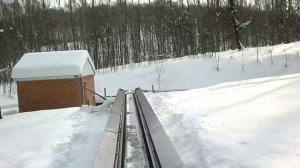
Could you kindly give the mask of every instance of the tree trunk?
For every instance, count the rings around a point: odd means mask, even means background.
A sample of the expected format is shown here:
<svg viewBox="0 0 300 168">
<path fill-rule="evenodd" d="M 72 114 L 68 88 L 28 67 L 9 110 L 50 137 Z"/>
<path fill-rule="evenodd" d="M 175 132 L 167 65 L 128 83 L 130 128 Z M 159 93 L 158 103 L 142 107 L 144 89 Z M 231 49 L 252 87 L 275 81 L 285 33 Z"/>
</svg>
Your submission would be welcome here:
<svg viewBox="0 0 300 168">
<path fill-rule="evenodd" d="M 237 24 L 236 15 L 235 3 L 234 0 L 229 0 L 229 5 L 231 18 L 233 26 L 235 37 L 236 45 L 239 50 L 241 50 L 240 38 L 239 35 L 239 28 Z"/>
</svg>

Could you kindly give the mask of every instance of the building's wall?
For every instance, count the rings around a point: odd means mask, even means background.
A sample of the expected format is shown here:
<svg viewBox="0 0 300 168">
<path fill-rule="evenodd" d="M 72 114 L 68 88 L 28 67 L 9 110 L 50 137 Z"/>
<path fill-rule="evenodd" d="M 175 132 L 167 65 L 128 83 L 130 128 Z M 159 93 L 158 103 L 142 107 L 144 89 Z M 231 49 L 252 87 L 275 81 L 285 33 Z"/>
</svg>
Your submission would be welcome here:
<svg viewBox="0 0 300 168">
<path fill-rule="evenodd" d="M 17 84 L 19 107 L 19 111 L 22 112 L 39 110 L 50 109 L 69 107 L 73 107 L 80 106 L 82 100 L 78 97 L 79 91 L 78 93 L 77 80 L 75 79 L 60 79 L 58 80 L 48 80 L 26 81 L 18 81 Z"/>
<path fill-rule="evenodd" d="M 82 78 L 81 80 L 82 86 L 84 86 L 90 90 L 93 90 L 91 91 L 95 92 L 94 77 L 94 75 L 92 75 L 83 77 Z M 95 99 L 95 94 L 87 90 L 83 90 L 83 97 L 84 95 L 83 101 L 84 99 L 83 104 L 95 105 L 96 104 Z"/>
</svg>

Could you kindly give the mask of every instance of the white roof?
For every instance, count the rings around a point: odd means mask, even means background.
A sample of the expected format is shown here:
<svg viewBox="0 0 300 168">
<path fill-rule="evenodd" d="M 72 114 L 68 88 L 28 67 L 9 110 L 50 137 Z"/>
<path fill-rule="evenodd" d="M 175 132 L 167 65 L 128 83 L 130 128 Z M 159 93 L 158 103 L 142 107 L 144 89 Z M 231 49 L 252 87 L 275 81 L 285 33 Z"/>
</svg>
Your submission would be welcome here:
<svg viewBox="0 0 300 168">
<path fill-rule="evenodd" d="M 53 78 L 58 77 L 79 75 L 83 76 L 85 65 L 88 65 L 91 70 L 93 75 L 95 72 L 95 68 L 89 54 L 86 50 L 74 50 L 72 51 L 62 51 L 46 52 L 28 53 L 23 56 L 15 66 L 12 71 L 12 78 L 17 79 L 40 78 L 52 77 Z"/>
</svg>

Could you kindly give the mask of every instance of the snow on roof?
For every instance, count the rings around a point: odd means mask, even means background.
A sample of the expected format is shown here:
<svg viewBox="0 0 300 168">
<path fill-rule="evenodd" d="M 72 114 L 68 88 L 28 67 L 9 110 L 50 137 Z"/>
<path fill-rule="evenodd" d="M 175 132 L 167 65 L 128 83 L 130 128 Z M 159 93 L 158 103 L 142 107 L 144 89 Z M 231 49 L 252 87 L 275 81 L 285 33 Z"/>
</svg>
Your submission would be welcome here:
<svg viewBox="0 0 300 168">
<path fill-rule="evenodd" d="M 87 62 L 87 60 L 95 73 L 95 68 L 89 54 L 86 50 L 74 50 L 72 51 L 62 51 L 46 52 L 28 53 L 23 55 L 23 56 L 15 66 L 12 72 L 12 78 L 17 79 L 36 78 L 51 77 L 72 76 L 77 75 L 81 75 L 83 71 L 85 65 Z"/>
</svg>

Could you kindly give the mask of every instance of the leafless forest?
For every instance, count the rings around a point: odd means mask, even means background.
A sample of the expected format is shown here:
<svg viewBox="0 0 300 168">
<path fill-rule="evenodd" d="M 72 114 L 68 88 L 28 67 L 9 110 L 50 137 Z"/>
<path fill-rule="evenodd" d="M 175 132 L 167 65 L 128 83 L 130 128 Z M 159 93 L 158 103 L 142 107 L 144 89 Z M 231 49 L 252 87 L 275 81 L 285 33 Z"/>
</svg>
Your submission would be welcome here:
<svg viewBox="0 0 300 168">
<path fill-rule="evenodd" d="M 196 0 L 152 0 L 146 3 L 138 1 L 124 0 L 111 1 L 93 0 L 89 3 L 84 0 L 55 1 L 57 5 L 53 6 L 46 0 L 7 0 L 0 2 L 0 83 L 11 83 L 10 74 L 12 68 L 24 53 L 31 52 L 58 50 L 85 49 L 89 51 L 97 69 L 109 67 L 113 69 L 117 66 L 151 60 L 185 56 L 201 53 L 212 53 L 232 49 L 241 49 L 241 44 L 246 47 L 269 45 L 292 42 L 300 39 L 300 0 L 256 0 L 252 2 L 247 2 L 243 0 L 208 0 L 204 1 Z"/>
</svg>

